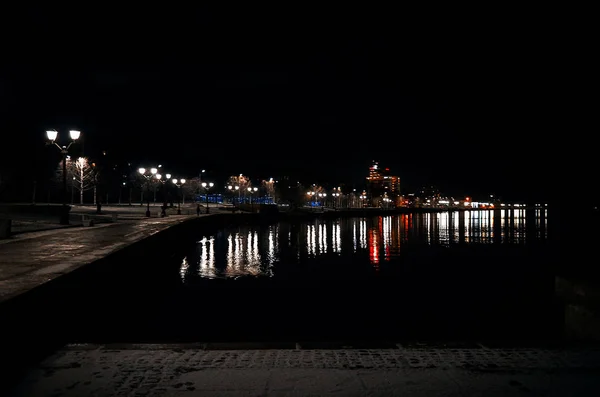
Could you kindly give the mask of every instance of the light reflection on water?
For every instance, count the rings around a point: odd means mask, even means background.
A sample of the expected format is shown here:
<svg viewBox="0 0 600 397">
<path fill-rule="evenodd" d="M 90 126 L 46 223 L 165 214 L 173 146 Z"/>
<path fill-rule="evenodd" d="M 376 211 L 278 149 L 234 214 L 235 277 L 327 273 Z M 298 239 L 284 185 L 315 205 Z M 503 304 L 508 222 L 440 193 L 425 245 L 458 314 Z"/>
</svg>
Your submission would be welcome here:
<svg viewBox="0 0 600 397">
<path fill-rule="evenodd" d="M 375 269 L 379 269 L 380 263 L 401 256 L 403 245 L 424 244 L 444 246 L 475 243 L 486 244 L 522 244 L 529 240 L 547 240 L 547 210 L 539 209 L 527 215 L 524 209 L 450 212 L 337 219 L 319 219 L 298 223 L 281 223 L 265 226 L 246 226 L 233 229 L 225 229 L 213 235 L 204 236 L 197 243 L 194 251 L 182 259 L 180 274 L 183 280 L 192 275 L 209 278 L 251 275 L 274 276 L 274 267 L 279 263 L 294 261 L 298 263 L 328 255 L 348 257 L 350 261 L 353 255 L 364 253 Z"/>
</svg>

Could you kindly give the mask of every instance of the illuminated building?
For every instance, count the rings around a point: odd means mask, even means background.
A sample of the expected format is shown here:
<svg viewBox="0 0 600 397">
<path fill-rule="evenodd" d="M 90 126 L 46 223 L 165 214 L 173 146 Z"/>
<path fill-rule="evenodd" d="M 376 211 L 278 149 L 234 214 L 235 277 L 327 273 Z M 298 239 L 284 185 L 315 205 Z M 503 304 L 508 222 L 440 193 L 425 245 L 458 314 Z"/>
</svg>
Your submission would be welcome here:
<svg viewBox="0 0 600 397">
<path fill-rule="evenodd" d="M 382 205 L 383 197 L 389 197 L 397 206 L 400 193 L 400 179 L 398 176 L 392 175 L 389 168 L 384 168 L 380 167 L 378 162 L 374 161 L 373 162 L 369 169 L 369 175 L 367 178 L 367 194 L 371 205 L 378 207 Z"/>
</svg>

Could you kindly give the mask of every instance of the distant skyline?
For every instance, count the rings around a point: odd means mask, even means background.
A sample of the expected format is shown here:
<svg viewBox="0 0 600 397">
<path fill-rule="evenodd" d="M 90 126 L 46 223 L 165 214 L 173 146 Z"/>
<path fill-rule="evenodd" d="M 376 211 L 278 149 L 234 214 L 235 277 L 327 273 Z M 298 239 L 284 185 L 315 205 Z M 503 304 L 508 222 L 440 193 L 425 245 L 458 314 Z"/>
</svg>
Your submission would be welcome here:
<svg viewBox="0 0 600 397">
<path fill-rule="evenodd" d="M 224 17 L 205 13 L 185 16 L 185 22 L 162 38 L 151 21 L 138 23 L 139 36 L 122 33 L 126 18 L 105 36 L 94 36 L 94 25 L 78 21 L 72 28 L 86 45 L 55 46 L 70 29 L 56 31 L 51 27 L 69 20 L 45 12 L 24 25 L 45 33 L 29 44 L 28 53 L 7 53 L 0 74 L 0 104 L 3 112 L 0 124 L 9 145 L 20 149 L 8 151 L 0 161 L 0 170 L 27 156 L 24 167 L 39 171 L 50 160 L 43 141 L 45 129 L 81 129 L 87 155 L 103 149 L 120 161 L 165 163 L 192 176 L 203 168 L 223 174 L 277 175 L 337 183 L 363 183 L 371 160 L 378 160 L 402 178 L 402 191 L 430 183 L 453 192 L 495 193 L 513 197 L 549 197 L 549 179 L 540 165 L 545 152 L 534 122 L 543 104 L 535 100 L 544 94 L 539 77 L 533 74 L 538 61 L 522 32 L 481 31 L 476 35 L 435 31 L 416 37 L 408 26 L 393 33 L 375 30 L 367 36 L 351 31 L 310 35 L 295 31 L 247 30 Z"/>
</svg>

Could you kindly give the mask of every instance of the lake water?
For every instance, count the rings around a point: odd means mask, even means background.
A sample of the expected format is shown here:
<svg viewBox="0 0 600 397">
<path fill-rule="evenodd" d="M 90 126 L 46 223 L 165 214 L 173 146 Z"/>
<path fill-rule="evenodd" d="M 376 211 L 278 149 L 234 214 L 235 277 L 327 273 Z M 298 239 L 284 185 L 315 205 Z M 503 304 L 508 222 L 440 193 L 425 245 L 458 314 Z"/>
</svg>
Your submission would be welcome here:
<svg viewBox="0 0 600 397">
<path fill-rule="evenodd" d="M 328 220 L 317 219 L 306 222 L 285 222 L 259 226 L 246 225 L 220 230 L 214 233 L 203 234 L 183 259 L 180 268 L 182 283 L 193 283 L 196 278 L 268 277 L 275 278 L 306 277 L 308 272 L 313 279 L 374 276 L 387 277 L 400 270 L 405 263 L 416 259 L 415 254 L 427 256 L 466 248 L 476 249 L 486 245 L 509 249 L 527 244 L 538 247 L 547 240 L 547 210 L 537 210 L 531 219 L 526 219 L 525 210 L 506 211 L 447 212 L 426 214 L 411 214 Z M 290 275 L 293 268 L 298 271 Z"/>
<path fill-rule="evenodd" d="M 160 283 L 160 298 L 152 308 L 152 318 L 142 323 L 143 333 L 151 340 L 187 341 L 218 340 L 324 340 L 357 339 L 374 341 L 408 339 L 465 340 L 536 340 L 557 338 L 560 329 L 553 298 L 553 268 L 556 258 L 548 241 L 547 210 L 539 209 L 526 214 L 524 210 L 455 212 L 397 215 L 237 225 L 216 230 L 199 230 L 194 242 L 177 254 L 169 268 L 171 273 Z"/>
</svg>

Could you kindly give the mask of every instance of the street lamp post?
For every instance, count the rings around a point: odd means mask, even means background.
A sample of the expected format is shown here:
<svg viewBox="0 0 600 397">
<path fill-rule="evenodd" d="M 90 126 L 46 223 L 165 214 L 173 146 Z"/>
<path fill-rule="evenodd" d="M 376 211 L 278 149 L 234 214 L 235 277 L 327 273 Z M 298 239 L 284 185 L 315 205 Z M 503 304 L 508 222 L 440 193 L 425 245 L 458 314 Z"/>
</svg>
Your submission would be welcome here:
<svg viewBox="0 0 600 397">
<path fill-rule="evenodd" d="M 178 188 L 178 206 L 177 215 L 181 215 L 181 198 L 180 200 L 181 192 L 181 186 L 187 181 L 184 179 L 172 179 L 172 183 Z"/>
<path fill-rule="evenodd" d="M 151 217 L 150 208 L 149 186 L 151 178 L 156 174 L 157 174 L 158 170 L 157 168 L 152 168 L 149 170 L 151 174 L 147 174 L 146 169 L 142 167 L 138 169 L 138 171 L 146 180 L 146 186 L 147 186 L 146 190 L 148 194 L 147 197 L 147 204 L 146 217 Z"/>
<path fill-rule="evenodd" d="M 333 199 L 333 207 L 335 211 L 336 208 L 336 202 L 338 198 L 340 195 L 341 194 L 337 192 L 333 192 L 335 193 L 332 193 Z"/>
<path fill-rule="evenodd" d="M 166 179 L 162 179 L 162 175 L 158 173 L 154 176 L 160 184 L 161 183 L 162 187 L 161 190 L 163 194 L 163 198 L 164 198 L 163 204 L 161 207 L 161 215 L 162 217 L 166 216 L 167 200 L 167 195 L 165 191 L 166 186 L 165 185 L 166 182 L 171 178 L 171 174 L 167 173 L 166 175 Z"/>
<path fill-rule="evenodd" d="M 238 191 L 238 205 L 240 204 L 241 200 L 241 193 L 240 186 L 238 185 L 234 185 L 236 186 L 229 185 L 228 188 L 232 193 L 234 191 L 232 190 Z"/>
<path fill-rule="evenodd" d="M 322 210 L 324 210 L 325 205 L 325 201 L 327 194 L 325 193 L 319 193 L 318 196 L 320 197 L 320 201 Z"/>
<path fill-rule="evenodd" d="M 202 182 L 201 185 L 205 188 L 206 192 L 206 214 L 210 213 L 209 212 L 209 205 L 208 194 L 208 190 L 214 186 L 214 183 L 210 182 L 211 183 Z"/>
<path fill-rule="evenodd" d="M 66 163 L 69 149 L 73 143 L 79 139 L 81 133 L 77 130 L 70 130 L 69 133 L 71 140 L 68 145 L 64 146 L 59 145 L 56 141 L 59 133 L 55 130 L 48 130 L 46 132 L 48 140 L 47 144 L 56 146 L 60 151 L 62 155 L 63 187 L 62 198 L 62 205 L 60 213 L 60 224 L 67 225 L 69 224 L 69 209 L 67 205 L 67 170 Z"/>
<path fill-rule="evenodd" d="M 200 194 L 200 186 L 202 183 L 202 173 L 203 175 L 206 171 L 207 170 L 203 169 L 199 172 L 199 180 L 198 178 L 199 185 L 198 190 L 198 194 Z"/>
<path fill-rule="evenodd" d="M 309 197 L 310 202 L 309 200 L 309 202 L 312 203 L 313 201 L 314 196 L 315 198 L 316 192 L 314 191 L 311 191 L 307 192 L 307 194 Z M 312 205 L 311 206 L 312 208 Z"/>
<path fill-rule="evenodd" d="M 122 185 L 119 190 L 118 204 L 121 205 L 122 199 L 121 201 L 122 196 L 122 192 L 123 188 L 124 187 L 126 186 L 126 182 L 122 182 Z"/>
<path fill-rule="evenodd" d="M 254 212 L 254 203 L 252 199 L 252 193 L 254 193 L 258 191 L 258 189 L 257 187 L 251 188 L 253 187 L 248 187 L 247 189 L 250 194 L 250 200 L 251 208 L 251 212 Z"/>
<path fill-rule="evenodd" d="M 158 174 L 158 172 L 155 176 L 156 179 L 163 187 L 164 190 L 165 186 L 164 186 L 167 181 L 170 180 L 171 176 L 169 173 L 165 174 L 165 179 L 161 178 L 164 176 L 162 174 Z M 163 192 L 163 195 L 165 196 L 164 193 L 166 192 Z M 165 202 L 166 202 L 166 198 L 165 197 Z"/>
</svg>

